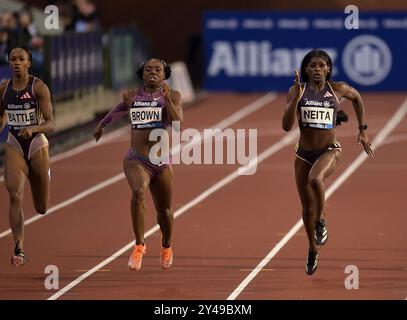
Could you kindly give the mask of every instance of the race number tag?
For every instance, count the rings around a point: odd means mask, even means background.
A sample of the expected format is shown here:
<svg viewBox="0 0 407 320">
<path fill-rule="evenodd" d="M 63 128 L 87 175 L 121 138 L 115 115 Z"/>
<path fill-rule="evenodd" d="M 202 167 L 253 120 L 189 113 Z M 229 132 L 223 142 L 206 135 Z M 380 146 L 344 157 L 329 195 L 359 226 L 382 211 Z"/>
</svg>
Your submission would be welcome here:
<svg viewBox="0 0 407 320">
<path fill-rule="evenodd" d="M 38 124 L 37 123 L 37 119 L 35 110 L 31 109 L 27 110 L 6 110 L 7 115 L 8 123 L 9 126 L 18 127 L 34 125 Z"/>
<path fill-rule="evenodd" d="M 301 107 L 301 119 L 303 123 L 307 123 L 310 127 L 325 128 L 333 128 L 333 121 L 334 109 L 330 108 L 310 107 Z"/>
<path fill-rule="evenodd" d="M 162 123 L 162 108 L 158 107 L 139 107 L 135 108 L 130 108 L 130 116 L 133 128 L 137 129 L 146 128 L 151 128 L 160 127 Z"/>
</svg>

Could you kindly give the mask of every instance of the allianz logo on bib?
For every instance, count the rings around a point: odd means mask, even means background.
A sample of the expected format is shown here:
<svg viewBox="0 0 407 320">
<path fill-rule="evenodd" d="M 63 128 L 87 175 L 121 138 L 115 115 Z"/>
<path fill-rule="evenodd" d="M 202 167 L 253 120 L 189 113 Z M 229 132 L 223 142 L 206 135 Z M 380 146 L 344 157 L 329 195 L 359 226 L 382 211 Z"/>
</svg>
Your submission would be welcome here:
<svg viewBox="0 0 407 320">
<path fill-rule="evenodd" d="M 326 108 L 330 107 L 330 102 L 328 101 L 322 101 L 324 102 L 311 100 L 306 100 L 305 103 L 305 105 L 317 106 L 322 107 L 322 106 Z"/>
<path fill-rule="evenodd" d="M 135 101 L 133 105 L 135 107 L 154 107 L 158 106 L 158 102 L 154 100 L 155 101 Z"/>
</svg>

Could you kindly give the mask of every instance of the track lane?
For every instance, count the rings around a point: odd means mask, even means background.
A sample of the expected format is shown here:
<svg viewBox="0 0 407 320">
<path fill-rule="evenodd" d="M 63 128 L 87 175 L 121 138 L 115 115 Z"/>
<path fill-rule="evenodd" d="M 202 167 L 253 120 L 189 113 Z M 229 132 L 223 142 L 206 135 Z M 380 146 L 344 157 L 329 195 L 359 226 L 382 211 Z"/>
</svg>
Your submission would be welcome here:
<svg viewBox="0 0 407 320">
<path fill-rule="evenodd" d="M 235 181 L 206 201 L 204 208 L 195 208 L 194 214 L 185 216 L 177 222 L 177 228 L 194 231 L 177 234 L 177 252 L 183 251 L 189 253 L 182 256 L 178 266 L 163 273 L 157 268 L 159 247 L 151 240 L 155 256 L 146 256 L 145 261 L 146 269 L 134 277 L 125 275 L 116 281 L 115 276 L 125 271 L 126 256 L 122 256 L 109 265 L 113 273 L 96 274 L 73 290 L 62 299 L 114 299 L 126 297 L 133 299 L 225 299 L 233 289 L 233 284 L 238 283 L 262 254 L 271 246 L 276 243 L 298 217 L 299 208 L 297 202 L 292 201 L 293 194 L 297 197 L 294 180 L 289 181 L 286 176 L 292 174 L 293 148 L 286 148 L 259 166 L 259 171 L 256 176 L 243 177 Z M 372 127 L 371 135 L 375 134 L 386 121 L 378 105 L 371 112 Z M 354 146 L 342 159 L 341 169 L 332 177 L 332 182 L 349 165 L 360 152 L 360 147 Z M 349 134 L 354 130 L 345 128 L 339 135 L 344 148 L 355 145 L 355 136 Z M 298 257 L 299 265 L 291 268 L 293 272 L 303 274 L 303 253 Z M 252 193 L 256 189 L 255 198 L 242 202 L 235 199 L 245 199 L 244 194 Z M 101 292 L 107 281 L 109 284 L 110 292 Z M 264 173 L 263 166 L 274 171 L 272 175 Z M 269 184 L 264 181 L 270 175 L 276 179 Z M 297 210 L 284 211 L 288 206 L 298 206 Z M 305 232 L 298 235 L 305 244 Z M 263 178 L 262 184 L 263 188 L 259 188 L 259 177 Z M 269 212 L 271 206 L 278 216 Z M 395 100 L 394 110 L 401 99 Z M 253 296 L 249 294 L 249 299 L 260 299 Z M 274 273 L 271 268 L 264 273 Z M 197 221 L 197 216 L 206 217 Z M 286 191 L 284 197 L 280 190 Z M 270 239 L 264 236 L 270 234 Z M 280 211 L 285 215 L 279 216 Z M 348 126 L 352 128 L 352 121 Z M 289 289 L 294 289 L 288 284 Z"/>
<path fill-rule="evenodd" d="M 186 215 L 177 220 L 175 233 L 176 263 L 168 272 L 162 272 L 158 266 L 159 234 L 154 234 L 149 241 L 149 253 L 146 257 L 142 273 L 136 274 L 128 271 L 126 267 L 127 255 L 119 256 L 105 271 L 98 273 L 70 292 L 64 294 L 63 299 L 224 299 L 267 251 L 281 236 L 298 217 L 298 210 L 288 209 L 297 205 L 295 182 L 288 177 L 293 174 L 293 149 L 289 146 L 260 165 L 256 176 L 241 177 L 193 209 L 193 214 Z M 60 219 L 53 221 L 44 219 L 46 231 L 55 242 L 29 242 L 34 246 L 46 251 L 50 260 L 64 264 L 61 274 L 61 285 L 81 273 L 74 270 L 78 264 L 74 259 L 82 260 L 81 269 L 90 268 L 128 241 L 131 231 L 128 207 L 122 212 L 117 209 L 127 205 L 129 196 L 122 193 L 128 186 L 119 182 L 109 193 L 113 200 L 100 207 L 96 205 L 100 219 L 94 221 L 90 233 L 86 233 L 90 212 L 83 213 L 82 201 L 71 208 L 68 219 L 63 219 L 64 232 L 54 226 L 61 225 Z M 187 197 L 191 198 L 199 187 L 181 181 L 190 181 L 192 176 L 202 183 L 214 181 L 232 167 L 213 166 L 208 170 L 207 166 L 176 166 L 176 186 L 185 185 L 189 188 L 176 188 L 175 207 L 180 207 Z M 305 235 L 300 232 L 295 247 L 296 255 L 284 261 L 286 267 L 295 274 L 290 277 L 280 274 L 280 287 L 270 286 L 270 282 L 261 284 L 259 288 L 242 295 L 243 299 L 265 299 L 270 290 L 274 294 L 293 292 L 297 273 L 303 273 L 304 250 L 297 252 L 305 243 Z M 51 293 L 41 288 L 45 276 L 41 267 L 31 272 L 16 273 L 11 283 L 7 274 L 0 275 L 7 282 L 4 288 L 0 284 L 0 290 L 20 299 L 23 289 L 25 298 L 47 298 Z M 246 118 L 242 126 L 262 128 L 259 151 L 277 138 L 279 130 L 270 129 L 269 125 L 279 129 L 283 98 L 267 113 L 262 111 Z M 344 135 L 341 141 L 346 151 L 339 172 L 361 148 L 355 146 L 352 131 L 339 129 Z M 375 107 L 368 132 L 376 132 L 389 113 L 387 109 Z M 107 198 L 103 192 L 88 198 L 94 206 Z M 385 100 L 388 107 L 402 98 L 392 96 Z M 155 223 L 150 200 L 149 226 Z M 365 102 L 376 101 L 375 95 L 367 95 Z M 246 198 L 248 194 L 253 195 L 248 201 L 238 201 Z M 320 282 L 326 289 L 331 282 Z M 310 283 L 307 290 L 314 290 L 314 283 Z M 262 273 L 269 275 L 276 271 L 267 270 Z M 32 234 L 38 234 L 36 230 L 31 230 Z M 329 208 L 338 206 L 332 203 Z M 111 216 L 114 211 L 118 216 Z"/>
<path fill-rule="evenodd" d="M 127 184 L 124 180 L 104 191 L 90 196 L 72 205 L 59 215 L 51 215 L 39 223 L 30 226 L 26 235 L 27 239 L 27 250 L 33 258 L 29 268 L 12 269 L 11 265 L 0 277 L 4 279 L 0 296 L 10 298 L 21 297 L 21 288 L 13 287 L 13 282 L 22 274 L 26 274 L 28 279 L 32 280 L 32 291 L 25 291 L 24 298 L 34 299 L 47 294 L 43 287 L 43 270 L 47 264 L 57 264 L 60 268 L 62 285 L 66 274 L 72 273 L 74 278 L 79 273 L 75 270 L 82 270 L 88 268 L 103 256 L 111 253 L 124 239 L 121 235 L 124 234 L 126 239 L 132 239 L 128 204 L 130 197 Z M 205 121 L 209 126 L 219 121 L 218 114 L 224 114 L 229 115 L 260 95 L 250 95 L 239 98 L 227 96 L 228 104 L 224 101 L 222 111 L 217 113 L 209 112 L 207 108 L 200 107 L 188 109 L 187 113 L 196 118 L 200 122 L 195 124 L 192 120 L 188 122 L 188 126 L 205 126 Z M 221 173 L 216 170 L 209 172 L 201 172 L 202 178 L 197 180 L 204 185 L 208 185 L 212 181 Z M 2 254 L 0 263 L 8 265 L 8 251 Z M 12 243 L 10 236 L 2 242 L 5 248 L 9 248 Z M 121 156 L 127 151 L 129 141 L 121 141 L 123 149 Z M 189 173 L 182 178 L 176 174 L 176 184 L 178 179 L 190 180 Z M 215 105 L 211 102 L 208 109 L 212 110 Z M 110 199 L 100 206 L 101 200 Z M 156 219 L 150 215 L 150 223 Z M 114 226 L 113 230 L 105 228 L 107 226 Z M 42 238 L 33 237 L 42 233 Z M 219 95 L 217 101 L 223 100 Z M 37 273 L 40 277 L 34 277 Z M 110 244 L 105 244 L 106 240 Z"/>
<path fill-rule="evenodd" d="M 265 271 L 260 272 L 236 299 L 263 299 L 267 300 L 282 299 L 402 299 L 407 287 L 405 277 L 407 258 L 404 253 L 406 249 L 406 237 L 402 227 L 406 218 L 401 205 L 405 196 L 400 184 L 394 183 L 395 179 L 406 177 L 406 166 L 401 172 L 399 160 L 406 151 L 397 144 L 383 144 L 377 151 L 375 157 L 366 161 L 335 193 L 327 202 L 328 216 L 328 225 L 330 238 L 326 247 L 321 250 L 319 269 L 313 277 L 305 275 L 304 266 L 307 247 L 303 227 L 265 267 Z M 395 110 L 393 105 L 386 105 L 386 109 L 381 108 L 380 101 L 370 102 L 370 115 L 368 119 L 387 121 Z M 355 265 L 359 268 L 360 282 L 360 290 L 346 290 L 344 283 L 346 278 L 345 267 L 349 265 Z M 407 131 L 407 121 L 405 116 L 392 133 L 396 134 Z M 393 212 L 391 219 L 386 219 L 384 215 L 389 210 Z M 343 142 L 344 151 L 355 147 Z M 393 162 L 397 163 L 396 170 L 391 167 Z M 384 161 L 385 165 L 375 164 Z M 380 172 L 372 168 L 381 168 Z M 383 195 L 384 187 L 388 191 Z M 383 115 L 386 111 L 390 115 Z M 330 179 L 332 184 L 335 178 Z"/>
<path fill-rule="evenodd" d="M 128 148 L 129 138 L 129 131 L 122 136 L 112 139 L 107 143 L 100 144 L 101 147 L 95 147 L 61 160 L 51 166 L 52 185 L 51 194 L 51 202 L 50 207 L 54 206 L 78 194 L 78 190 L 83 191 L 115 175 L 122 170 L 122 165 L 123 149 Z M 213 113 L 214 119 L 224 119 L 230 117 L 235 107 L 234 102 L 238 103 L 237 106 L 244 106 L 249 104 L 264 95 L 254 94 L 238 97 L 226 94 L 226 95 L 215 94 L 209 95 L 207 99 L 198 103 L 195 109 L 199 108 L 201 110 L 206 108 L 212 112 L 214 108 L 218 109 Z M 32 204 L 30 187 L 27 181 L 24 197 L 23 208 L 26 220 L 36 215 Z M 194 128 L 201 129 L 201 126 L 205 126 L 205 122 L 202 122 L 202 113 L 191 110 L 188 122 Z M 7 216 L 1 214 L 0 219 L 0 230 L 4 230 L 9 228 Z M 4 192 L 0 193 L 0 203 L 8 204 L 8 195 L 4 185 Z M 219 111 L 215 102 L 223 106 Z M 97 159 L 97 166 L 95 166 L 95 159 Z M 107 148 L 110 152 L 105 152 Z M 3 210 L 8 210 L 5 206 Z"/>
</svg>

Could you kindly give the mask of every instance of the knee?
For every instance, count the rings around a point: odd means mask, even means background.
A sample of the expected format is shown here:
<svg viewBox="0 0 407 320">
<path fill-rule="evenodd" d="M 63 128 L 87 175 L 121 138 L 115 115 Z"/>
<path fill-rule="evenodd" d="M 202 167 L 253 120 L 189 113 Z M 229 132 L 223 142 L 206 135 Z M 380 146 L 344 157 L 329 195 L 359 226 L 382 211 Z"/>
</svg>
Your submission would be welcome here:
<svg viewBox="0 0 407 320">
<path fill-rule="evenodd" d="M 157 212 L 157 214 L 163 216 L 167 217 L 171 217 L 172 216 L 172 212 L 170 208 L 156 208 Z"/>
<path fill-rule="evenodd" d="M 310 176 L 308 180 L 309 185 L 313 188 L 320 188 L 323 184 L 323 180 L 321 176 Z"/>
<path fill-rule="evenodd" d="M 18 191 L 9 191 L 10 204 L 11 203 L 13 205 L 21 205 L 22 203 L 23 197 L 23 193 Z"/>
<path fill-rule="evenodd" d="M 147 187 L 138 187 L 140 188 L 133 189 L 132 192 L 132 201 L 139 203 L 139 202 L 143 202 L 145 198 L 146 188 Z"/>
<path fill-rule="evenodd" d="M 40 196 L 34 197 L 34 195 L 33 194 L 34 206 L 37 213 L 43 215 L 47 212 L 49 208 L 49 204 L 50 198 L 49 194 L 46 196 Z"/>
<path fill-rule="evenodd" d="M 46 214 L 47 210 L 48 210 L 48 206 L 43 204 L 39 205 L 35 205 L 35 208 L 37 213 L 42 215 Z"/>
</svg>

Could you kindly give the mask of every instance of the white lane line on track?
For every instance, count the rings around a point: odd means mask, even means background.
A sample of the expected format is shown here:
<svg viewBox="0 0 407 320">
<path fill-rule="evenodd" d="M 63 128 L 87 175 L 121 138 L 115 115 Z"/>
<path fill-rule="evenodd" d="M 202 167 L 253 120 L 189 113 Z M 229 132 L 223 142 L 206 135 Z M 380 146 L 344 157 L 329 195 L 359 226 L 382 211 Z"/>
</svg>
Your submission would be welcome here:
<svg viewBox="0 0 407 320">
<path fill-rule="evenodd" d="M 119 137 L 123 135 L 131 129 L 127 125 L 126 127 L 117 129 L 104 135 L 102 139 L 97 143 L 93 140 L 84 143 L 71 149 L 58 154 L 50 158 L 50 164 L 67 158 L 88 150 L 93 148 L 98 147 Z M 4 174 L 0 178 L 0 183 L 4 181 Z"/>
<path fill-rule="evenodd" d="M 121 180 L 125 177 L 123 173 L 121 173 L 104 181 L 92 187 L 85 190 L 71 198 L 60 203 L 50 208 L 45 215 L 41 215 L 37 214 L 30 218 L 25 221 L 24 224 L 26 226 L 55 212 L 58 210 L 63 208 L 84 198 L 92 194 Z M 10 234 L 12 229 L 8 229 L 0 234 L 0 239 Z"/>
<path fill-rule="evenodd" d="M 104 134 L 102 139 L 96 143 L 94 139 L 87 142 L 74 148 L 61 153 L 51 157 L 50 162 L 53 163 L 67 158 L 88 150 L 98 147 L 126 134 L 126 133 L 130 132 L 130 128 L 129 126 L 125 126 L 125 127 L 120 128 L 105 135 Z"/>
<path fill-rule="evenodd" d="M 275 256 L 289 241 L 303 225 L 302 219 L 299 219 L 295 225 L 291 229 L 280 241 L 238 286 L 229 296 L 226 300 L 235 300 L 239 295 L 257 275 Z M 372 143 L 372 148 L 376 149 L 383 143 L 386 138 L 405 116 L 407 112 L 407 98 L 393 116 L 376 136 Z M 333 183 L 326 191 L 326 200 L 349 178 L 368 157 L 363 151 Z"/>
<path fill-rule="evenodd" d="M 395 134 L 388 137 L 386 139 L 382 144 L 382 146 L 385 145 L 390 144 L 403 142 L 407 141 L 407 133 L 403 133 L 405 134 Z"/>
<path fill-rule="evenodd" d="M 45 215 L 35 215 L 24 222 L 25 227 L 26 226 L 38 220 L 48 216 L 52 213 L 56 211 L 82 199 L 87 196 L 113 184 L 125 178 L 124 173 L 121 173 L 83 191 L 67 200 L 64 201 L 50 208 Z M 228 127 L 247 116 L 263 107 L 277 98 L 277 94 L 273 93 L 269 93 L 257 99 L 237 112 L 234 113 L 220 122 L 211 127 L 216 128 L 224 129 Z M 172 154 L 175 155 L 181 151 L 181 147 L 178 143 L 172 150 Z M 0 239 L 10 234 L 12 229 L 8 229 L 0 234 Z M 201 143 L 201 139 L 194 139 L 190 144 L 191 146 L 197 143 Z M 203 138 L 202 141 L 206 141 Z"/>
<path fill-rule="evenodd" d="M 184 213 L 207 198 L 214 193 L 239 177 L 245 172 L 250 170 L 269 157 L 273 154 L 285 147 L 292 144 L 298 137 L 298 132 L 294 131 L 285 136 L 277 142 L 269 147 L 257 157 L 257 163 L 254 161 L 249 162 L 249 165 L 240 167 L 230 174 L 222 179 L 176 211 L 173 218 L 177 218 Z M 55 294 L 48 298 L 48 300 L 55 300 L 64 294 L 99 270 L 123 254 L 134 246 L 134 240 L 133 240 L 106 259 L 76 279 L 71 282 Z M 145 238 L 147 238 L 159 230 L 159 226 L 157 224 L 145 233 Z"/>
</svg>

